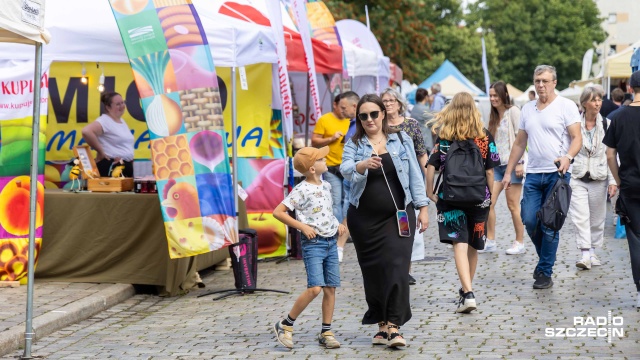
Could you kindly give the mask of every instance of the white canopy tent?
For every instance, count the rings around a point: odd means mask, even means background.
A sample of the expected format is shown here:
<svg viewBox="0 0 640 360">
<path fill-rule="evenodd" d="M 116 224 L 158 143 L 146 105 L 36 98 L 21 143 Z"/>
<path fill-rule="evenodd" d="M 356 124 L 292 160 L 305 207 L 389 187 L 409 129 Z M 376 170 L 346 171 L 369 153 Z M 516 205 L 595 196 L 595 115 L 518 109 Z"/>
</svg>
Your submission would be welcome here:
<svg viewBox="0 0 640 360">
<path fill-rule="evenodd" d="M 34 60 L 33 45 L 35 45 L 35 55 L 34 78 L 32 148 L 30 179 L 30 203 L 29 228 L 27 300 L 25 330 L 25 344 L 23 358 L 31 359 L 31 347 L 34 334 L 32 325 L 33 313 L 33 299 L 35 260 L 36 201 L 37 195 L 38 157 L 40 125 L 40 92 L 42 60 L 42 43 L 48 43 L 51 37 L 44 27 L 45 11 L 44 0 L 40 1 L 23 2 L 18 0 L 4 1 L 0 11 L 0 43 L 20 43 L 29 48 L 32 52 L 28 59 Z"/>
<path fill-rule="evenodd" d="M 44 24 L 53 37 L 50 43 L 43 48 L 43 59 L 50 61 L 96 62 L 107 62 L 128 63 L 121 36 L 109 5 L 108 1 L 66 0 L 48 0 L 49 9 Z M 193 0 L 209 42 L 215 66 L 220 67 L 244 66 L 259 63 L 277 63 L 274 37 L 271 29 L 259 25 L 236 21 L 232 18 L 217 14 L 221 1 Z M 0 44 L 0 59 L 33 59 L 32 47 L 19 44 Z"/>
<path fill-rule="evenodd" d="M 369 51 L 370 60 L 376 62 L 376 71 L 369 71 L 353 75 L 349 72 L 349 76 L 354 76 L 352 89 L 360 95 L 367 93 L 374 93 L 378 90 L 382 91 L 388 86 L 390 75 L 390 61 L 388 57 L 385 57 L 379 44 L 374 34 L 363 24 L 355 20 L 341 20 L 336 22 L 343 46 L 348 43 Z"/>
</svg>

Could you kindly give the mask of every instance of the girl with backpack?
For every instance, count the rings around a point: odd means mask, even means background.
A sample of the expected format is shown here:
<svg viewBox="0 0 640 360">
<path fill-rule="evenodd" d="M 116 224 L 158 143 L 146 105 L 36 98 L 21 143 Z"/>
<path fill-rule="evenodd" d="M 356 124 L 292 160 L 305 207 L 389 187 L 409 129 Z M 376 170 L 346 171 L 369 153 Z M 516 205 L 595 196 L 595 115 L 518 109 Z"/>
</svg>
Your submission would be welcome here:
<svg viewBox="0 0 640 360">
<path fill-rule="evenodd" d="M 492 136 L 483 126 L 481 115 L 471 95 L 467 93 L 458 93 L 453 98 L 450 104 L 440 111 L 431 122 L 438 137 L 434 149 L 427 166 L 427 196 L 436 203 L 440 242 L 453 245 L 455 263 L 462 287 L 460 287 L 457 313 L 468 313 L 476 309 L 476 302 L 472 286 L 478 259 L 477 250 L 484 250 L 486 238 L 486 223 L 491 202 L 491 187 L 493 183 L 493 168 L 500 164 L 498 152 Z M 437 189 L 434 189 L 435 170 L 440 170 Z"/>
</svg>

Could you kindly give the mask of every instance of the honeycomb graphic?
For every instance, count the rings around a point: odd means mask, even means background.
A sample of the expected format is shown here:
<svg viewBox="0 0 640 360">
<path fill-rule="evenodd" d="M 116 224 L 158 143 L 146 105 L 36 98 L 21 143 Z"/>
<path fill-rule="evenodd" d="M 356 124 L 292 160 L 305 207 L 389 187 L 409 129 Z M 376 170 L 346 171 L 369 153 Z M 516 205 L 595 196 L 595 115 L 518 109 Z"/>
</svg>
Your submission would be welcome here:
<svg viewBox="0 0 640 360">
<path fill-rule="evenodd" d="M 152 140 L 152 154 L 154 166 L 154 174 L 157 180 L 163 180 L 171 178 L 178 178 L 180 177 L 194 175 L 194 170 L 192 164 L 188 141 L 184 135 L 171 136 L 159 139 Z"/>
<path fill-rule="evenodd" d="M 186 130 L 189 132 L 194 132 L 202 130 L 217 130 L 224 129 L 224 126 L 220 93 L 218 88 L 198 88 L 194 89 L 178 91 L 181 100 L 182 112 Z"/>
<path fill-rule="evenodd" d="M 23 279 L 27 275 L 28 265 L 28 238 L 23 241 L 0 240 L 0 281 L 14 281 Z M 37 238 L 35 245 L 35 262 L 37 262 L 41 246 L 41 239 Z"/>
</svg>

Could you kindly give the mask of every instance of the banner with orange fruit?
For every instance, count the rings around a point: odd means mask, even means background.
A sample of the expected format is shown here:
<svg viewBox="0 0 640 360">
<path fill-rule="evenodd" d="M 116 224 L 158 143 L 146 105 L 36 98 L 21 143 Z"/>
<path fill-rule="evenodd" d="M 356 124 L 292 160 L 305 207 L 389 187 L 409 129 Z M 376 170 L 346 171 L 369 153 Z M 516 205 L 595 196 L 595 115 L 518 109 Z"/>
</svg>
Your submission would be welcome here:
<svg viewBox="0 0 640 360">
<path fill-rule="evenodd" d="M 30 179 L 33 121 L 34 61 L 25 61 L 12 63 L 0 68 L 0 141 L 0 281 L 20 281 L 26 284 L 28 255 L 30 203 Z M 46 117 L 48 93 L 48 73 L 49 63 L 43 64 L 40 106 L 39 158 L 38 173 L 43 174 L 44 166 Z M 36 202 L 35 261 L 37 259 L 42 240 L 42 229 L 44 213 L 44 176 L 39 174 L 37 187 Z"/>
<path fill-rule="evenodd" d="M 109 0 L 130 62 L 149 132 L 151 155 L 166 231 L 170 258 L 183 258 L 223 248 L 238 241 L 237 221 L 219 85 L 209 46 L 198 15 L 190 0 L 145 0 L 133 1 Z"/>
</svg>

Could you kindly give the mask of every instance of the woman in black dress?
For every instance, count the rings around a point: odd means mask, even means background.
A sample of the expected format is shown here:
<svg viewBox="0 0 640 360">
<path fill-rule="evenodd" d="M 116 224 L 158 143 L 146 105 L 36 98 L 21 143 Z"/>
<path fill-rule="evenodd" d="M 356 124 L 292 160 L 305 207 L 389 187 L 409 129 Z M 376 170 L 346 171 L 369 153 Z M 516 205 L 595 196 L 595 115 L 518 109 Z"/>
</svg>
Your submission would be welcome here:
<svg viewBox="0 0 640 360">
<path fill-rule="evenodd" d="M 412 140 L 406 133 L 395 131 L 389 128 L 383 102 L 377 95 L 365 95 L 357 105 L 356 134 L 345 144 L 340 173 L 351 183 L 347 220 L 363 276 L 366 301 L 369 308 L 362 320 L 362 324 L 378 324 L 379 330 L 372 340 L 373 344 L 385 344 L 390 347 L 406 346 L 405 340 L 397 330 L 411 318 L 409 298 L 409 284 L 407 273 L 410 263 L 414 231 L 423 232 L 428 227 L 427 198 L 421 169 L 416 158 Z M 397 214 L 399 210 L 405 211 L 409 233 L 401 237 Z M 419 208 L 417 220 L 413 208 Z"/>
</svg>

